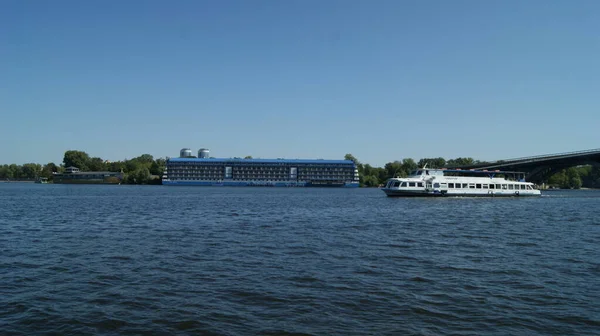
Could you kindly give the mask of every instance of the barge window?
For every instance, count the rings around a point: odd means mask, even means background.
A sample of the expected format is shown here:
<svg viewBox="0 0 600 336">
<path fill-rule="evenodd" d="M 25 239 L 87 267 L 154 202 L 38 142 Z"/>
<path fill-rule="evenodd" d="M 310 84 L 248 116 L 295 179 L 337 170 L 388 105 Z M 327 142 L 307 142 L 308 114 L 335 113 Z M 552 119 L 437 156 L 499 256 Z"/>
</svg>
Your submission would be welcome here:
<svg viewBox="0 0 600 336">
<path fill-rule="evenodd" d="M 448 183 L 448 188 L 454 188 L 454 183 Z"/>
<path fill-rule="evenodd" d="M 483 188 L 482 187 L 482 185 L 480 184 L 476 184 L 476 188 L 479 189 Z"/>
<path fill-rule="evenodd" d="M 415 187 L 415 182 L 409 182 L 409 187 Z"/>
</svg>

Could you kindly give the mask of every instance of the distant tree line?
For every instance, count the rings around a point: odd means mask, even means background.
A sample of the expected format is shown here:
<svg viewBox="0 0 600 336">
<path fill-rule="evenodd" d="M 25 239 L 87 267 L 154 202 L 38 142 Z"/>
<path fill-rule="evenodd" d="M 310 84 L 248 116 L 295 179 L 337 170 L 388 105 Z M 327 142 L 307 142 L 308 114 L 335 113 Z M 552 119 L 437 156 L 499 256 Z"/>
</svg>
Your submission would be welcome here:
<svg viewBox="0 0 600 336">
<path fill-rule="evenodd" d="M 45 165 L 34 163 L 28 163 L 21 165 L 12 164 L 0 166 L 0 180 L 32 180 L 41 177 L 49 178 L 50 182 L 53 178 L 53 174 L 63 172 L 66 167 L 74 166 L 78 168 L 82 171 L 109 171 L 116 172 L 123 171 L 124 175 L 123 183 L 132 184 L 161 184 L 161 176 L 165 168 L 166 160 L 162 158 L 154 159 L 152 155 L 148 154 L 144 154 L 128 160 L 111 162 L 97 157 L 90 157 L 86 152 L 75 150 L 67 150 L 64 155 L 62 164 L 58 165 L 52 162 Z"/>
<path fill-rule="evenodd" d="M 351 154 L 346 154 L 345 159 L 354 161 L 358 168 L 361 186 L 370 187 L 375 187 L 384 184 L 386 180 L 392 177 L 406 177 L 412 171 L 425 166 L 432 168 L 457 167 L 466 166 L 483 162 L 469 157 L 446 160 L 440 157 L 436 158 L 425 158 L 421 159 L 417 162 L 411 158 L 386 163 L 384 167 L 374 167 L 368 164 L 363 164 Z M 584 166 L 579 167 L 574 167 L 559 171 L 551 176 L 546 183 L 548 185 L 552 187 L 567 189 L 578 189 L 583 187 L 590 188 L 600 188 L 600 167 Z"/>
<path fill-rule="evenodd" d="M 563 189 L 578 189 L 583 187 L 588 188 L 600 188 L 600 167 L 594 167 L 590 165 L 585 165 L 587 166 L 573 167 L 562 170 L 554 174 L 548 179 L 547 184 L 550 186 Z"/>
<path fill-rule="evenodd" d="M 90 157 L 86 152 L 75 150 L 69 150 L 64 153 L 63 161 L 59 166 L 51 162 L 43 165 L 36 163 L 28 163 L 21 165 L 11 164 L 0 165 L 0 180 L 33 180 L 40 177 L 45 177 L 52 181 L 54 173 L 63 172 L 66 167 L 74 166 L 83 171 L 110 171 L 115 172 L 124 171 L 124 183 L 131 184 L 160 184 L 162 174 L 166 164 L 166 159 L 162 158 L 154 159 L 152 155 L 146 154 L 127 160 L 110 162 L 97 157 Z M 446 160 L 440 157 L 436 158 L 423 158 L 417 162 L 410 158 L 386 163 L 383 167 L 374 167 L 369 164 L 363 164 L 351 154 L 346 154 L 345 159 L 354 161 L 358 168 L 361 186 L 374 187 L 384 184 L 387 179 L 393 177 L 406 177 L 412 171 L 426 165 L 431 168 L 458 167 L 471 165 L 482 162 L 469 157 Z M 589 188 L 600 188 L 600 167 L 582 166 L 562 170 L 552 175 L 545 183 L 551 187 L 576 189 L 584 187 Z M 250 155 L 245 158 L 252 158 Z"/>
</svg>

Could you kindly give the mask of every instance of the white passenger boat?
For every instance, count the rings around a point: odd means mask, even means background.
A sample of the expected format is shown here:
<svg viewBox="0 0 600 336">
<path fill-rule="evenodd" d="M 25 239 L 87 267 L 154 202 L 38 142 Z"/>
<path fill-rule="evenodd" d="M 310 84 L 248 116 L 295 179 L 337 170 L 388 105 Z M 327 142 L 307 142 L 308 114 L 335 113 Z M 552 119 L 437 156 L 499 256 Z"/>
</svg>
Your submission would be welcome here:
<svg viewBox="0 0 600 336">
<path fill-rule="evenodd" d="M 524 173 L 520 172 L 476 170 L 446 169 L 433 169 L 423 168 L 412 172 L 407 178 L 390 178 L 382 189 L 388 196 L 420 196 L 424 197 L 443 196 L 464 196 L 468 197 L 479 196 L 491 197 L 506 196 L 540 196 L 541 192 L 537 189 L 533 183 L 524 181 Z"/>
</svg>

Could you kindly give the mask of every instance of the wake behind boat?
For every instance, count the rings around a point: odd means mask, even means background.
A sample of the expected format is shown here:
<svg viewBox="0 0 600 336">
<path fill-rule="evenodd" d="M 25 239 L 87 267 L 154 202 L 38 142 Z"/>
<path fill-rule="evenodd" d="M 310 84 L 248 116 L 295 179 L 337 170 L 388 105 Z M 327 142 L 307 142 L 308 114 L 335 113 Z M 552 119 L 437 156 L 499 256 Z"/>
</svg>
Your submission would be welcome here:
<svg viewBox="0 0 600 336">
<path fill-rule="evenodd" d="M 423 168 L 412 172 L 407 178 L 389 178 L 382 190 L 390 197 L 397 196 L 401 197 L 410 196 L 432 197 L 439 196 L 463 196 L 468 197 L 479 196 L 486 197 L 509 196 L 540 196 L 541 192 L 535 188 L 533 183 L 524 181 L 524 173 L 520 172 L 476 170 L 446 169 L 431 169 Z"/>
</svg>

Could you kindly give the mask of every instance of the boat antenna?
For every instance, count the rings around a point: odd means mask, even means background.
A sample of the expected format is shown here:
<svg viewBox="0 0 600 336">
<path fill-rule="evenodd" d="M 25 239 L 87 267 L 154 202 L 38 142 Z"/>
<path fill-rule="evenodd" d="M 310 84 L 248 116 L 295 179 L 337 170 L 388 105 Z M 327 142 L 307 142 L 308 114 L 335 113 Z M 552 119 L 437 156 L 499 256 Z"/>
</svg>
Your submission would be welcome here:
<svg viewBox="0 0 600 336">
<path fill-rule="evenodd" d="M 426 168 L 428 162 L 426 162 L 423 167 L 423 169 Z"/>
</svg>

